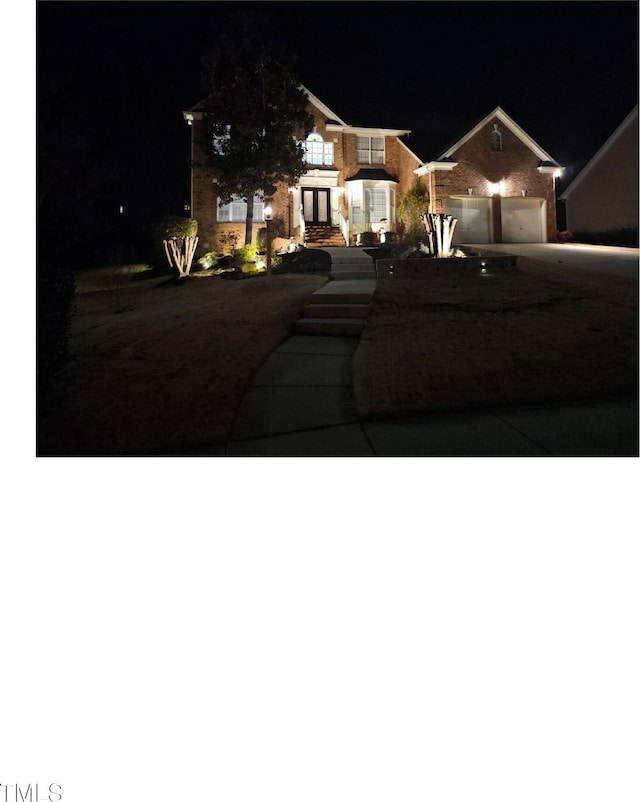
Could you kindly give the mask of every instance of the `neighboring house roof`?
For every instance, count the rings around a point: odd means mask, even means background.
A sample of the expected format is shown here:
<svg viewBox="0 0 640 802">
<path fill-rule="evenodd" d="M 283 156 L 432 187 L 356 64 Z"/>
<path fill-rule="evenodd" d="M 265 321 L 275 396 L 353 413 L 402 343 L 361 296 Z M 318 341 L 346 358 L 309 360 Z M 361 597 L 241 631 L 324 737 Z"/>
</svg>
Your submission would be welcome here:
<svg viewBox="0 0 640 802">
<path fill-rule="evenodd" d="M 443 167 L 448 163 L 452 162 L 452 156 L 457 150 L 474 136 L 486 125 L 492 120 L 497 119 L 529 148 L 540 160 L 539 169 L 543 170 L 556 170 L 561 169 L 559 164 L 512 119 L 501 107 L 499 105 L 488 114 L 483 117 L 476 123 L 463 135 L 443 150 L 433 159 L 428 162 L 424 162 L 419 169 L 424 172 L 429 164 L 437 164 Z"/>
<path fill-rule="evenodd" d="M 594 168 L 611 150 L 613 146 L 626 130 L 634 121 L 638 115 L 638 106 L 636 106 L 627 116 L 585 166 L 559 197 L 562 200 L 566 200 L 581 183 L 582 181 Z"/>
</svg>

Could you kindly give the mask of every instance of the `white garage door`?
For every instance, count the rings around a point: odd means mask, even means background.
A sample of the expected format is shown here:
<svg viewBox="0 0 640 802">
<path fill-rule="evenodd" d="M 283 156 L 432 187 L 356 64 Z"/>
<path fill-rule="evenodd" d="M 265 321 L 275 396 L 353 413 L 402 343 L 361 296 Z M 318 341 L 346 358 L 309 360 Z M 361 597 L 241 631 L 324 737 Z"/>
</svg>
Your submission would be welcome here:
<svg viewBox="0 0 640 802">
<path fill-rule="evenodd" d="M 449 197 L 447 201 L 447 214 L 451 215 L 458 220 L 454 233 L 453 244 L 476 243 L 489 243 L 492 239 L 491 212 L 491 198 Z"/>
<path fill-rule="evenodd" d="M 543 242 L 547 239 L 544 236 L 544 200 L 540 198 L 501 198 L 502 226 L 502 242 L 507 243 L 520 243 Z"/>
</svg>

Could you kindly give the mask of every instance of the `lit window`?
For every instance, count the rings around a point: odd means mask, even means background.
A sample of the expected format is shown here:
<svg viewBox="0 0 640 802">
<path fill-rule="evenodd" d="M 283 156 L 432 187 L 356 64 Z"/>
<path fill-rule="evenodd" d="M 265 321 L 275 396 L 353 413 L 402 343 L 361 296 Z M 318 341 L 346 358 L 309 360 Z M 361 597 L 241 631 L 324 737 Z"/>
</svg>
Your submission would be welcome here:
<svg viewBox="0 0 640 802">
<path fill-rule="evenodd" d="M 357 136 L 357 160 L 359 164 L 384 164 L 385 160 L 384 137 L 379 137 Z"/>
<path fill-rule="evenodd" d="M 502 134 L 498 130 L 498 125 L 494 123 L 494 129 L 490 135 L 490 142 L 491 150 L 497 152 L 502 151 Z"/>
<path fill-rule="evenodd" d="M 351 207 L 351 221 L 354 225 L 358 225 L 362 223 L 362 189 L 360 183 L 355 183 L 350 186 L 349 192 Z"/>
<path fill-rule="evenodd" d="M 247 204 L 246 200 L 238 196 L 234 196 L 232 202 L 227 204 L 218 203 L 217 218 L 217 222 L 242 222 L 246 221 L 247 211 Z M 258 222 L 262 221 L 264 204 L 263 199 L 256 195 L 254 197 L 253 220 Z"/>
<path fill-rule="evenodd" d="M 333 165 L 333 143 L 325 143 L 320 135 L 314 132 L 307 139 L 303 144 L 305 152 L 305 162 L 309 164 L 320 165 Z"/>
<path fill-rule="evenodd" d="M 376 224 L 384 221 L 387 217 L 387 196 L 386 189 L 382 187 L 375 187 L 372 189 L 367 189 L 366 192 L 368 219 L 369 224 Z"/>
</svg>

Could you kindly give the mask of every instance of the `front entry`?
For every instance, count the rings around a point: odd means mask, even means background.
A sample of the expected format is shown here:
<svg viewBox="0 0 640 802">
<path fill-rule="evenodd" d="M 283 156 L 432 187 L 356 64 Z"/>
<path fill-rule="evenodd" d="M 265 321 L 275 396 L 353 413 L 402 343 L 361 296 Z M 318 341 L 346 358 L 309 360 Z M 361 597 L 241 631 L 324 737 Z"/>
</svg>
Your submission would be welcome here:
<svg viewBox="0 0 640 802">
<path fill-rule="evenodd" d="M 330 225 L 330 189 L 318 188 L 302 188 L 302 204 L 305 223 L 313 225 Z"/>
</svg>

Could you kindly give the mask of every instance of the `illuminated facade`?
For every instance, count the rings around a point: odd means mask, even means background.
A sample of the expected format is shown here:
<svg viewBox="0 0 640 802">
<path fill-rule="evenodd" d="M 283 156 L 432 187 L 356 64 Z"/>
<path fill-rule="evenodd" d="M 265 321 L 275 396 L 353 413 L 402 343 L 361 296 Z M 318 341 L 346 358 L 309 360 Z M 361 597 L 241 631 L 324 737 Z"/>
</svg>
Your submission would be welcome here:
<svg viewBox="0 0 640 802">
<path fill-rule="evenodd" d="M 544 242 L 555 236 L 555 179 L 562 168 L 498 107 L 435 160 L 424 162 L 403 142 L 410 130 L 363 127 L 348 124 L 303 86 L 308 99 L 308 110 L 314 120 L 314 128 L 303 144 L 308 169 L 294 186 L 280 186 L 270 201 L 281 240 L 310 246 L 363 244 L 384 240 L 387 233 L 397 231 L 396 209 L 401 197 L 419 181 L 424 183 L 430 199 L 429 211 L 450 213 L 458 219 L 454 243 L 475 242 Z M 204 119 L 197 106 L 183 115 L 192 128 L 191 214 L 198 221 L 201 250 L 223 250 L 223 243 L 235 237 L 239 244 L 244 244 L 246 204 L 241 198 L 227 205 L 219 205 L 215 190 L 215 177 L 205 163 L 206 148 Z M 254 242 L 257 230 L 263 226 L 261 198 L 254 199 Z"/>
<path fill-rule="evenodd" d="M 303 86 L 308 98 L 308 110 L 314 120 L 314 129 L 303 144 L 308 169 L 294 187 L 280 186 L 271 202 L 282 239 L 312 246 L 322 244 L 342 245 L 353 244 L 366 233 L 378 238 L 387 231 L 395 231 L 397 198 L 415 182 L 414 171 L 422 162 L 401 140 L 409 130 L 358 127 L 349 125 Z M 192 127 L 192 165 L 191 214 L 198 221 L 201 249 L 219 249 L 225 237 L 236 236 L 241 245 L 244 241 L 244 216 L 246 203 L 239 199 L 225 206 L 219 205 L 215 192 L 215 177 L 205 165 L 206 145 L 201 113 L 197 106 L 183 115 Z M 256 199 L 254 210 L 254 233 L 264 225 L 261 214 L 262 204 Z"/>
<path fill-rule="evenodd" d="M 433 212 L 450 214 L 458 220 L 454 235 L 453 244 L 502 242 L 506 243 L 545 242 L 556 239 L 556 198 L 555 181 L 562 173 L 562 167 L 498 106 L 452 145 L 440 153 L 436 159 L 423 163 L 415 172 L 426 182 Z"/>
</svg>

